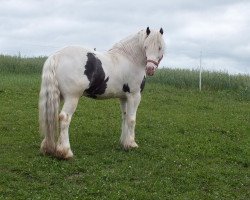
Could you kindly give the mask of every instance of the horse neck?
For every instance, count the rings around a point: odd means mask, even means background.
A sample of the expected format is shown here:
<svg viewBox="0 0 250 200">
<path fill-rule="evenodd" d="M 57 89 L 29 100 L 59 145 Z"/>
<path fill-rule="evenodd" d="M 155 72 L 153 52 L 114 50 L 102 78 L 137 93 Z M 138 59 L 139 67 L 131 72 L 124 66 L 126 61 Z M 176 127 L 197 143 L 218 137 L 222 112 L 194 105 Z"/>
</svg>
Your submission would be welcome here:
<svg viewBox="0 0 250 200">
<path fill-rule="evenodd" d="M 120 54 L 124 56 L 133 63 L 137 65 L 145 65 L 146 59 L 145 53 L 143 47 L 143 42 L 141 39 L 141 33 L 138 33 L 138 34 L 131 36 L 123 40 L 122 40 L 113 46 L 113 47 L 110 51 L 110 53 L 116 54 Z"/>
</svg>

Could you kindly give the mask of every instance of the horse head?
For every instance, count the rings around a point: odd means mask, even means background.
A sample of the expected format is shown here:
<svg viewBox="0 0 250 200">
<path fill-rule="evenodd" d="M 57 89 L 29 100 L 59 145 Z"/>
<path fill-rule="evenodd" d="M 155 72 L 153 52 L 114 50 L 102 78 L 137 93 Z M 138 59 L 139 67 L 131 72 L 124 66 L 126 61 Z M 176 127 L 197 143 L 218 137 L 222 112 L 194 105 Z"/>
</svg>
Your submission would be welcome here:
<svg viewBox="0 0 250 200">
<path fill-rule="evenodd" d="M 144 47 L 146 58 L 146 74 L 150 76 L 154 75 L 154 73 L 158 67 L 159 64 L 163 57 L 165 46 L 165 44 L 163 38 L 163 30 L 161 27 L 160 31 L 151 31 L 148 26 L 146 30 L 146 40 L 145 38 L 143 49 Z"/>
</svg>

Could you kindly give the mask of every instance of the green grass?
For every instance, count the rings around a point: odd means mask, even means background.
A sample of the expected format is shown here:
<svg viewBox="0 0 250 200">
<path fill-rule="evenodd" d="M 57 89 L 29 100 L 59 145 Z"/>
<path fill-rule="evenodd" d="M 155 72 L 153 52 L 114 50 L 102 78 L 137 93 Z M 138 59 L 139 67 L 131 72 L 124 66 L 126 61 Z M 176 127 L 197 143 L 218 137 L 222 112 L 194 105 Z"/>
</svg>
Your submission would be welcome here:
<svg viewBox="0 0 250 200">
<path fill-rule="evenodd" d="M 0 74 L 0 103 L 1 107 L 0 124 L 0 199 L 151 199 L 243 199 L 250 199 L 250 121 L 250 110 L 249 99 L 243 98 L 239 90 L 208 90 L 200 92 L 192 88 L 178 88 L 162 83 L 158 83 L 152 78 L 148 78 L 137 117 L 136 138 L 140 148 L 128 152 L 122 151 L 119 145 L 120 127 L 121 121 L 118 100 L 96 101 L 84 98 L 80 102 L 71 124 L 70 133 L 71 146 L 75 156 L 72 161 L 63 161 L 40 155 L 39 150 L 41 139 L 38 132 L 38 98 L 40 83 L 40 75 L 36 73 L 25 74 L 23 69 L 18 68 L 19 72 L 8 73 L 4 72 Z"/>
</svg>

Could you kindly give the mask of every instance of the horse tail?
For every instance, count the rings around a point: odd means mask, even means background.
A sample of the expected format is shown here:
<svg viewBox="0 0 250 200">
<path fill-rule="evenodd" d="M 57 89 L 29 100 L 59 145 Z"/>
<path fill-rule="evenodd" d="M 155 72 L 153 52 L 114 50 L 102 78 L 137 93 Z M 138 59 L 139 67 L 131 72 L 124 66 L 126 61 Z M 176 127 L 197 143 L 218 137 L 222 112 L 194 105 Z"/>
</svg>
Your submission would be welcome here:
<svg viewBox="0 0 250 200">
<path fill-rule="evenodd" d="M 55 154 L 56 145 L 55 141 L 57 136 L 58 128 L 58 116 L 60 101 L 60 93 L 57 80 L 56 75 L 57 60 L 55 56 L 51 56 L 45 61 L 43 68 L 42 76 L 41 87 L 39 98 L 39 118 L 40 130 L 41 134 L 44 138 L 41 145 L 41 152 L 44 154 Z"/>
</svg>

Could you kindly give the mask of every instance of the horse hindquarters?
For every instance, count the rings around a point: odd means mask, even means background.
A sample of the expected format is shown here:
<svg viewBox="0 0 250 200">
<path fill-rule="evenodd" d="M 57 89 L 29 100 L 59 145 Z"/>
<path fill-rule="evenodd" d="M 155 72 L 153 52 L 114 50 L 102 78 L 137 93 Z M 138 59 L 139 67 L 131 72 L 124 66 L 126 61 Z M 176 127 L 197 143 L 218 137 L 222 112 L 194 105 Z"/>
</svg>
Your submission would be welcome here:
<svg viewBox="0 0 250 200">
<path fill-rule="evenodd" d="M 58 120 L 60 124 L 60 132 L 58 136 L 58 141 L 57 141 L 54 155 L 59 158 L 64 159 L 69 159 L 73 157 L 73 154 L 70 147 L 69 134 L 69 129 L 72 117 L 76 109 L 79 99 L 82 95 L 84 90 L 88 87 L 87 77 L 84 77 L 83 69 L 81 65 L 84 61 L 79 55 L 78 57 L 77 52 L 74 52 L 76 55 L 71 55 L 71 53 L 65 50 L 53 56 L 57 59 L 56 76 L 58 84 L 60 91 L 60 95 L 64 103 L 61 111 L 59 115 Z"/>
<path fill-rule="evenodd" d="M 55 139 L 57 131 L 58 121 L 58 114 L 60 99 L 60 92 L 58 88 L 58 82 L 55 75 L 55 71 L 56 65 L 55 58 L 52 56 L 47 59 L 45 63 L 43 68 L 41 88 L 40 92 L 39 103 L 39 115 L 40 131 L 44 138 L 41 145 L 41 152 L 44 154 L 52 154 L 52 156 L 55 152 Z"/>
<path fill-rule="evenodd" d="M 70 148 L 69 137 L 68 131 L 72 116 L 76 109 L 81 92 L 83 88 L 78 85 L 84 85 L 84 81 L 80 79 L 80 75 L 74 70 L 79 68 L 71 68 L 71 66 L 78 66 L 73 62 L 68 65 L 68 60 L 59 59 L 58 55 L 53 55 L 47 59 L 44 65 L 42 77 L 42 81 L 40 94 L 39 107 L 39 114 L 40 128 L 41 132 L 44 137 L 41 146 L 41 151 L 43 154 L 47 154 L 55 156 L 61 158 L 68 159 L 74 156 Z M 59 112 L 60 100 L 60 96 L 64 100 L 64 104 L 60 113 Z M 60 122 L 60 132 L 57 143 L 56 141 L 58 131 L 58 122 Z"/>
</svg>

